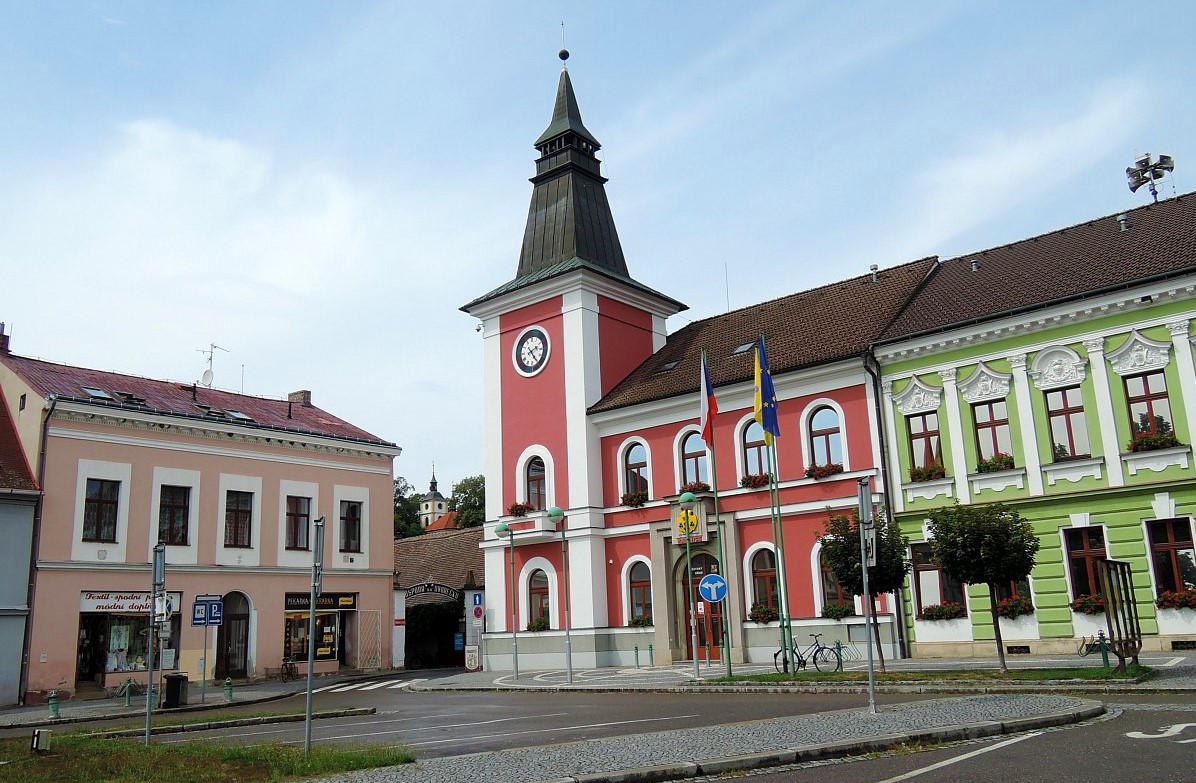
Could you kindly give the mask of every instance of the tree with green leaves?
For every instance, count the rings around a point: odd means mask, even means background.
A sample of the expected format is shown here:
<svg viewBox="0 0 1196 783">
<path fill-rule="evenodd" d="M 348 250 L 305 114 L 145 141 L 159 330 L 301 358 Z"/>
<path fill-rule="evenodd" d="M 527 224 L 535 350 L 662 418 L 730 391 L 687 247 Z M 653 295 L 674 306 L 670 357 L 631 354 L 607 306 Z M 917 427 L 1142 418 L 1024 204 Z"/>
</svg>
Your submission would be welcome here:
<svg viewBox="0 0 1196 783">
<path fill-rule="evenodd" d="M 881 510 L 876 522 L 876 544 L 877 564 L 868 571 L 871 608 L 873 637 L 880 663 L 880 671 L 886 671 L 874 601 L 878 595 L 895 592 L 901 589 L 908 573 L 908 540 L 901 532 L 897 523 Z M 849 514 L 831 513 L 819 538 L 821 542 L 821 557 L 845 591 L 861 597 L 864 591 L 859 534 L 859 518 L 857 510 L 852 509 Z"/>
<path fill-rule="evenodd" d="M 457 526 L 462 528 L 480 526 L 485 522 L 485 479 L 483 475 L 466 476 L 454 485 L 451 496 L 448 501 L 448 510 L 457 512 Z"/>
<path fill-rule="evenodd" d="M 419 521 L 419 513 L 422 496 L 404 477 L 399 476 L 394 479 L 394 537 L 398 539 L 421 534 L 423 529 Z"/>
<path fill-rule="evenodd" d="M 986 584 L 989 588 L 992 619 L 1000 669 L 1007 670 L 997 608 L 997 593 L 999 586 L 1026 579 L 1032 570 L 1040 543 L 1030 523 L 1016 511 L 1000 503 L 961 506 L 957 503 L 952 506 L 939 508 L 930 513 L 931 546 L 935 558 L 945 572 L 964 584 Z"/>
</svg>

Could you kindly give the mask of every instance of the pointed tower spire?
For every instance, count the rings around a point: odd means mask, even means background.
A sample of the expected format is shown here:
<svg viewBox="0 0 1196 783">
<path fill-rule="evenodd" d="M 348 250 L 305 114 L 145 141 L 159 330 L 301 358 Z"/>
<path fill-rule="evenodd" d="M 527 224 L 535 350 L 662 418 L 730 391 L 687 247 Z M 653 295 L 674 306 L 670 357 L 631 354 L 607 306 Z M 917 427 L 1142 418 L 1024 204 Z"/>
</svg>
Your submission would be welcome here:
<svg viewBox="0 0 1196 783">
<path fill-rule="evenodd" d="M 437 478 L 436 480 L 434 461 L 432 464 L 432 472 L 430 484 L 429 494 L 437 494 Z"/>
</svg>

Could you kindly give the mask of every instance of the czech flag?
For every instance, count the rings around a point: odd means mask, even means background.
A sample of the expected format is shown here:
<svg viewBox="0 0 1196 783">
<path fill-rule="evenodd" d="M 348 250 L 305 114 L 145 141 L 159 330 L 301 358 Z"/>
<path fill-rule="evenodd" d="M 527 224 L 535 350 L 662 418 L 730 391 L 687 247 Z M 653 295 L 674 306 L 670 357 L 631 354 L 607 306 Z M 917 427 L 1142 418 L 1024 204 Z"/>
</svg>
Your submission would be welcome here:
<svg viewBox="0 0 1196 783">
<path fill-rule="evenodd" d="M 709 448 L 713 448 L 713 433 L 714 419 L 718 412 L 717 402 L 713 390 L 710 373 L 707 363 L 705 350 L 703 349 L 701 359 L 701 437 Z"/>
</svg>

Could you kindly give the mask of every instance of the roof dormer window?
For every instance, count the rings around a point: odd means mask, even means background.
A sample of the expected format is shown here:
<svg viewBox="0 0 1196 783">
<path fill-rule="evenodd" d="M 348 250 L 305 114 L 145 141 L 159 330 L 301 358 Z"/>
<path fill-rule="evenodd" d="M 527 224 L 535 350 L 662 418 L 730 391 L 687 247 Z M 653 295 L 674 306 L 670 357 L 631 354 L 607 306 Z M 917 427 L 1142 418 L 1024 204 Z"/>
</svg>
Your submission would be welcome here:
<svg viewBox="0 0 1196 783">
<path fill-rule="evenodd" d="M 112 401 L 115 399 L 106 392 L 101 389 L 94 387 L 83 386 L 82 389 L 90 399 L 97 400 L 105 400 Z"/>
</svg>

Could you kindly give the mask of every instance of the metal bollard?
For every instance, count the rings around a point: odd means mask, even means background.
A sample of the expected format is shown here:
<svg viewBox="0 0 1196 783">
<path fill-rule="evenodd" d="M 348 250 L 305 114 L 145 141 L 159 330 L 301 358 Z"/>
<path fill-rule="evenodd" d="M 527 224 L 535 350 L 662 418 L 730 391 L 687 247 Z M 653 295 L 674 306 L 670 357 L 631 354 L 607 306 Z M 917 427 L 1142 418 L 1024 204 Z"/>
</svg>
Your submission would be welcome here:
<svg viewBox="0 0 1196 783">
<path fill-rule="evenodd" d="M 710 646 L 709 642 L 706 642 L 705 646 L 705 658 L 706 666 L 709 667 L 710 665 Z"/>
<path fill-rule="evenodd" d="M 1106 668 L 1110 667 L 1109 652 L 1109 647 L 1105 632 L 1102 630 L 1098 632 L 1098 643 L 1102 658 L 1102 666 Z"/>
<path fill-rule="evenodd" d="M 639 649 L 638 645 L 634 647 L 634 652 L 635 668 L 638 669 L 640 668 L 639 653 Z"/>
<path fill-rule="evenodd" d="M 231 678 L 226 678 L 224 685 L 224 701 L 230 704 L 233 700 L 233 684 Z"/>
<path fill-rule="evenodd" d="M 59 698 L 56 690 L 51 690 L 48 696 L 48 700 L 49 718 L 52 720 L 58 720 L 60 716 L 59 713 Z"/>
<path fill-rule="evenodd" d="M 147 687 L 146 699 L 152 704 L 152 709 L 158 709 L 160 706 L 160 702 L 158 699 L 158 689 L 154 683 L 150 683 Z"/>
<path fill-rule="evenodd" d="M 123 686 L 124 696 L 124 707 L 131 707 L 132 705 L 131 699 L 132 695 L 132 681 L 127 679 Z"/>
<path fill-rule="evenodd" d="M 836 640 L 834 647 L 837 659 L 836 672 L 843 671 L 843 645 L 840 640 Z"/>
<path fill-rule="evenodd" d="M 650 643 L 649 648 L 649 668 L 654 667 L 654 645 Z"/>
</svg>

